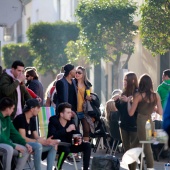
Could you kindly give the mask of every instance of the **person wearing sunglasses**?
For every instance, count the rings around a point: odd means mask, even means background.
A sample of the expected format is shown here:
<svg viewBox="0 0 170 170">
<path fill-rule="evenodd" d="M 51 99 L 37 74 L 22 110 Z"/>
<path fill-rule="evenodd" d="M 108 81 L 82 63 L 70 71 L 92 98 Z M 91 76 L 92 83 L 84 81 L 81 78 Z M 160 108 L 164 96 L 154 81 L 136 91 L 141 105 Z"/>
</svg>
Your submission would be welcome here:
<svg viewBox="0 0 170 170">
<path fill-rule="evenodd" d="M 40 82 L 38 78 L 40 77 L 38 75 L 35 67 L 28 67 L 30 68 L 26 68 L 26 79 L 27 81 L 26 86 L 34 92 L 37 96 L 41 98 L 40 104 L 41 106 L 43 105 L 44 93 L 43 86 L 41 82 Z"/>
<path fill-rule="evenodd" d="M 85 68 L 81 66 L 78 66 L 76 69 L 76 73 L 75 78 L 77 86 L 78 91 L 77 96 L 78 100 L 77 107 L 77 114 L 78 118 L 82 125 L 83 131 L 83 140 L 85 141 L 89 141 L 89 139 L 90 127 L 88 122 L 91 121 L 92 123 L 91 117 L 86 117 L 83 111 L 83 104 L 85 100 L 91 100 L 91 97 L 85 93 L 88 88 L 89 91 L 92 86 L 89 80 L 88 80 Z"/>
</svg>

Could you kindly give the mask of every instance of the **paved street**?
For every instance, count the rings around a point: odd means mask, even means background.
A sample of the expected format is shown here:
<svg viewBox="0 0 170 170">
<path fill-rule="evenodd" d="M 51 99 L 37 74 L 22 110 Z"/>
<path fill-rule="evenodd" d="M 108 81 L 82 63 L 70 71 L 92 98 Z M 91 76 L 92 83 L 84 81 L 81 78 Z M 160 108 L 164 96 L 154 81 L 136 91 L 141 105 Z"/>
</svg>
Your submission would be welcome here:
<svg viewBox="0 0 170 170">
<path fill-rule="evenodd" d="M 163 159 L 161 157 L 159 162 L 155 161 L 154 164 L 154 169 L 157 170 L 164 170 L 164 163 L 168 162 L 168 159 Z M 74 165 L 75 164 L 65 161 L 63 168 L 63 170 L 75 170 Z M 92 161 L 93 156 L 98 155 L 103 155 L 105 154 L 105 150 L 100 149 L 100 150 L 95 153 L 92 152 L 91 161 Z M 82 164 L 83 166 L 82 162 L 82 158 L 81 161 L 77 163 L 78 169 L 79 170 L 81 170 Z M 43 161 L 42 164 L 42 170 L 46 170 L 46 161 Z M 115 155 L 119 158 L 121 164 L 121 162 L 122 154 L 119 153 Z M 121 167 L 120 170 L 125 170 L 125 169 Z"/>
</svg>

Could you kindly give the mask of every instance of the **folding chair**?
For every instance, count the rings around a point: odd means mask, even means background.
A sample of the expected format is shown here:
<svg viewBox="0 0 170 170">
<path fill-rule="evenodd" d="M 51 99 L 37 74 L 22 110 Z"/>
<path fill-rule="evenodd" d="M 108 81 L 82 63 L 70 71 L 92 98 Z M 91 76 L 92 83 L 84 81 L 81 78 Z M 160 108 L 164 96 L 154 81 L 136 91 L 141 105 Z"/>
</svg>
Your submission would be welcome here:
<svg viewBox="0 0 170 170">
<path fill-rule="evenodd" d="M 37 129 L 39 129 L 40 135 L 42 137 L 46 137 L 48 133 L 48 128 L 49 118 L 54 115 L 55 115 L 55 108 L 53 107 L 41 107 L 39 114 L 38 112 L 37 127 L 38 125 Z"/>
<path fill-rule="evenodd" d="M 26 164 L 23 170 L 33 170 L 34 169 L 34 165 L 31 165 L 31 161 L 29 160 L 27 160 Z M 11 164 L 11 169 L 15 169 L 16 165 L 16 161 L 17 161 L 15 156 L 13 156 Z M 0 153 L 0 169 L 3 169 L 4 168 L 3 164 L 3 160 L 1 159 L 3 159 L 2 155 L 4 154 L 3 151 Z"/>
<path fill-rule="evenodd" d="M 48 132 L 48 128 L 49 118 L 54 115 L 55 115 L 55 108 L 53 107 L 41 107 L 40 112 L 38 114 L 38 118 L 36 119 L 37 123 L 37 127 L 38 125 L 37 129 L 39 129 L 40 135 L 41 137 L 45 137 L 43 136 L 47 137 Z M 74 162 L 75 169 L 78 170 L 76 162 L 74 155 L 75 154 L 72 154 Z M 64 143 L 62 142 L 58 145 L 62 145 Z M 57 167 L 55 167 L 56 169 L 57 170 Z"/>
<path fill-rule="evenodd" d="M 112 148 L 111 146 L 110 154 L 114 153 L 114 156 L 118 148 L 118 146 L 121 142 L 121 138 L 120 134 L 119 123 L 120 113 L 117 111 L 111 111 L 110 114 L 109 126 L 110 134 L 113 139 Z"/>
<path fill-rule="evenodd" d="M 104 117 L 102 117 L 98 120 L 99 122 L 99 129 L 96 131 L 95 132 L 92 136 L 91 134 L 91 138 L 95 138 L 96 139 L 96 143 L 93 150 L 94 154 L 96 152 L 102 139 L 103 139 L 104 144 L 107 150 L 106 153 L 109 149 L 110 151 L 110 146 L 109 141 L 110 135 L 107 131 L 104 123 Z"/>
</svg>

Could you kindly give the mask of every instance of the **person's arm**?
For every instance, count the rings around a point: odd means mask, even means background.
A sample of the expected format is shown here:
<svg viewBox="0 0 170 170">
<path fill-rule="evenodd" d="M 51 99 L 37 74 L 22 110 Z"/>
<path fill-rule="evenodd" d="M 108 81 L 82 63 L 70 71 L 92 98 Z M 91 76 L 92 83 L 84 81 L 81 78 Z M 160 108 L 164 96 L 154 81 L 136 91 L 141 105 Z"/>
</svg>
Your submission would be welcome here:
<svg viewBox="0 0 170 170">
<path fill-rule="evenodd" d="M 21 85 L 21 90 L 22 88 L 21 93 L 25 94 L 24 95 L 24 101 L 28 101 L 27 100 L 32 98 L 28 91 L 27 91 L 25 86 L 23 85 Z"/>
<path fill-rule="evenodd" d="M 24 146 L 26 145 L 26 141 L 25 140 L 15 128 L 12 122 L 10 124 L 10 138 L 14 144 L 15 143 L 20 144 Z"/>
<path fill-rule="evenodd" d="M 51 105 L 51 101 L 49 97 L 47 97 L 45 106 L 48 107 L 52 106 Z"/>
<path fill-rule="evenodd" d="M 133 103 L 131 105 L 131 100 L 129 97 L 127 104 L 128 108 L 128 112 L 130 116 L 133 116 L 135 112 L 138 105 L 140 99 L 140 95 L 136 94 L 133 99 Z"/>
<path fill-rule="evenodd" d="M 36 139 L 38 138 L 33 139 L 26 137 L 26 133 L 25 129 L 19 128 L 19 132 L 23 138 L 24 138 L 26 142 L 36 142 L 37 140 Z"/>
<path fill-rule="evenodd" d="M 46 107 L 50 107 L 51 105 L 51 96 L 50 91 L 48 91 L 46 101 L 46 105 L 45 103 Z"/>
<path fill-rule="evenodd" d="M 161 115 L 163 114 L 163 109 L 162 108 L 161 101 L 160 97 L 158 93 L 156 93 L 157 103 L 157 108 L 156 112 Z"/>
<path fill-rule="evenodd" d="M 38 97 L 32 90 L 27 87 L 25 87 L 28 92 L 32 98 L 37 98 Z"/>
<path fill-rule="evenodd" d="M 64 100 L 64 92 L 65 88 L 64 90 L 64 85 L 62 81 L 61 82 L 60 80 L 56 82 L 56 90 L 58 99 L 58 103 L 67 102 L 65 101 Z"/>
<path fill-rule="evenodd" d="M 9 96 L 13 93 L 14 93 L 17 87 L 19 86 L 20 82 L 18 80 L 14 81 L 10 77 L 6 75 L 2 75 L 0 83 L 0 87 L 1 93 L 5 95 L 5 96 Z"/>
</svg>

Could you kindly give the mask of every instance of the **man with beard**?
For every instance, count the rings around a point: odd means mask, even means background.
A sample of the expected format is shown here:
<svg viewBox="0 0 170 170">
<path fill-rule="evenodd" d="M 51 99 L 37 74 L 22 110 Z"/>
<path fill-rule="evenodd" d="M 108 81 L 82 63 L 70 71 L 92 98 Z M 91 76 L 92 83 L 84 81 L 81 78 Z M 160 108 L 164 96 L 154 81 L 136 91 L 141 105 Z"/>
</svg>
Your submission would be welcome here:
<svg viewBox="0 0 170 170">
<path fill-rule="evenodd" d="M 17 115 L 21 114 L 24 106 L 25 102 L 26 101 L 31 98 L 25 87 L 25 86 L 21 83 L 25 81 L 24 69 L 24 65 L 22 61 L 21 61 L 18 60 L 13 62 L 12 67 L 11 69 L 6 69 L 2 74 L 0 77 L 0 98 L 7 97 L 8 97 L 14 101 L 15 103 L 15 107 L 13 112 L 11 116 L 11 120 L 12 119 Z"/>
<path fill-rule="evenodd" d="M 43 106 L 44 93 L 42 84 L 39 80 L 38 78 L 39 78 L 35 67 L 30 67 L 26 69 L 26 79 L 27 81 L 26 86 L 33 91 L 36 95 L 40 97 L 41 99 L 40 105 Z"/>
</svg>

